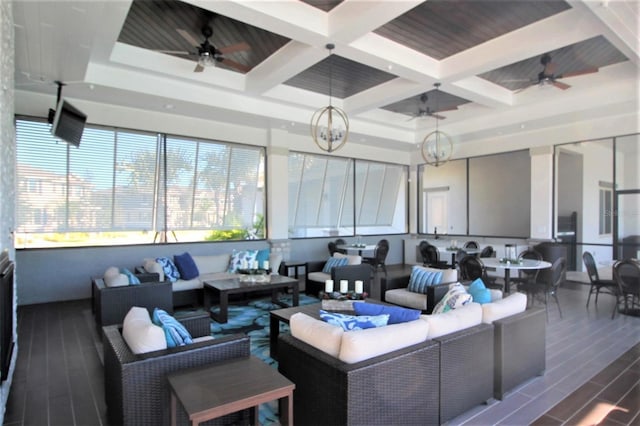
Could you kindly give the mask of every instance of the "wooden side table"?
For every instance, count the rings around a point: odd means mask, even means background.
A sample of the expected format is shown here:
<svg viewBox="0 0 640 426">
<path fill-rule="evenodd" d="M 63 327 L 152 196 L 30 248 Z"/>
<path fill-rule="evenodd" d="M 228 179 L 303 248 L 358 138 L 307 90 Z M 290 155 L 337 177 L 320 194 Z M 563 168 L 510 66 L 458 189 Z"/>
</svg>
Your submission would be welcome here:
<svg viewBox="0 0 640 426">
<path fill-rule="evenodd" d="M 177 422 L 177 401 L 179 400 L 186 412 L 193 426 L 205 421 L 246 409 L 252 408 L 252 422 L 257 422 L 259 405 L 276 399 L 280 399 L 280 410 L 281 424 L 293 425 L 293 392 L 295 385 L 276 370 L 255 357 L 236 359 L 215 363 L 209 366 L 184 370 L 167 376 L 171 392 L 171 424 L 175 426 Z"/>
</svg>

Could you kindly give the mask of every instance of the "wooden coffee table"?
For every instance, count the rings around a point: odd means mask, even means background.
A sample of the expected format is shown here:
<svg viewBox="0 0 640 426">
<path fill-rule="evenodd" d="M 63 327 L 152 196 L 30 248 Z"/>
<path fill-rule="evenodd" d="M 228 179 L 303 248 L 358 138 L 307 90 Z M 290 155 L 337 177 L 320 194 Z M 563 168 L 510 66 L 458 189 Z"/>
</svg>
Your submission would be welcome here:
<svg viewBox="0 0 640 426">
<path fill-rule="evenodd" d="M 254 356 L 215 363 L 208 366 L 189 369 L 173 373 L 167 376 L 171 392 L 171 424 L 175 426 L 177 422 L 177 401 L 179 401 L 186 412 L 192 425 L 246 409 L 252 408 L 251 424 L 258 424 L 258 410 L 260 404 L 280 399 L 280 424 L 293 426 L 293 392 L 295 385 L 276 370 L 255 357 Z"/>
<path fill-rule="evenodd" d="M 268 281 L 263 282 L 243 281 L 239 278 L 209 281 L 204 281 L 204 304 L 205 310 L 209 312 L 212 319 L 220 323 L 226 323 L 228 320 L 228 302 L 230 294 L 244 294 L 268 290 L 271 290 L 272 302 L 283 307 L 288 307 L 289 305 L 279 300 L 278 295 L 279 291 L 286 291 L 291 288 L 292 294 L 292 306 L 298 306 L 299 300 L 299 281 L 293 278 L 279 275 L 270 275 Z M 211 298 L 216 295 L 220 296 L 219 313 L 211 312 Z"/>
</svg>

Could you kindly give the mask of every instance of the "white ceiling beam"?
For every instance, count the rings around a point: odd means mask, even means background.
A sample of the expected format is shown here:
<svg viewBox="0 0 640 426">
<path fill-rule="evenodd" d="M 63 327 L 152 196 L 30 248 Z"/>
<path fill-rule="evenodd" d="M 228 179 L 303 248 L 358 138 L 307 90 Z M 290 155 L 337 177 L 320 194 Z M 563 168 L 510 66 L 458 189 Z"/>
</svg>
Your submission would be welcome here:
<svg viewBox="0 0 640 426">
<path fill-rule="evenodd" d="M 370 110 L 378 108 L 403 100 L 416 94 L 424 92 L 424 85 L 419 83 L 400 78 L 396 78 L 373 88 L 363 91 L 344 100 L 344 108 L 347 113 L 356 115 Z"/>
</svg>

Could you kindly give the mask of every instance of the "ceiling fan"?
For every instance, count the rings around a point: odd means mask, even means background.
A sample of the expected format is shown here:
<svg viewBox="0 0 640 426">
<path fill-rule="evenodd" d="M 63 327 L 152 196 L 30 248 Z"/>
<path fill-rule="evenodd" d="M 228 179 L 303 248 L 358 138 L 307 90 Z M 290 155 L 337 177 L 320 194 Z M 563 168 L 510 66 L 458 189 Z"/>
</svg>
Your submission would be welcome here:
<svg viewBox="0 0 640 426">
<path fill-rule="evenodd" d="M 251 67 L 245 65 L 227 58 L 224 56 L 232 53 L 252 49 L 246 42 L 237 43 L 229 46 L 217 48 L 208 40 L 213 34 L 213 29 L 210 24 L 206 24 L 202 27 L 201 32 L 205 40 L 199 43 L 187 30 L 181 29 L 175 29 L 187 42 L 197 49 L 197 52 L 159 50 L 160 52 L 172 54 L 195 56 L 198 58 L 198 62 L 193 72 L 202 72 L 206 67 L 213 66 L 218 62 L 244 73 L 250 71 Z"/>
<path fill-rule="evenodd" d="M 566 78 L 598 72 L 599 68 L 595 67 L 588 68 L 578 71 L 555 75 L 556 64 L 552 62 L 550 54 L 546 53 L 540 58 L 540 62 L 544 67 L 542 71 L 538 73 L 537 78 L 529 80 L 531 84 L 517 91 L 517 93 L 534 85 L 546 85 L 550 84 L 564 91 L 572 86 L 565 83 L 558 81 L 558 79 Z"/>
<path fill-rule="evenodd" d="M 412 114 L 413 116 L 408 121 L 418 118 L 432 117 L 441 120 L 447 118 L 443 116 L 436 113 L 439 112 L 457 110 L 457 106 L 437 110 L 433 110 L 427 105 L 428 97 L 427 93 L 423 93 L 419 98 L 422 105 L 422 107 L 418 106 L 418 112 Z"/>
</svg>

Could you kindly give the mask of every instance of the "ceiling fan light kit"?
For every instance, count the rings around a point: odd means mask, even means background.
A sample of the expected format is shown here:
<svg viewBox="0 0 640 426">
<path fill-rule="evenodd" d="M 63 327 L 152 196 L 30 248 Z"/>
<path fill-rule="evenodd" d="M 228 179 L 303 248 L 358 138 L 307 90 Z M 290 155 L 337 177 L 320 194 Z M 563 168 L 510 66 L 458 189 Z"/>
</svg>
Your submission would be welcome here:
<svg viewBox="0 0 640 426">
<path fill-rule="evenodd" d="M 332 105 L 332 66 L 330 62 L 329 89 L 329 105 L 319 109 L 313 114 L 311 121 L 311 134 L 315 143 L 320 149 L 329 153 L 333 152 L 343 147 L 347 143 L 349 132 L 349 121 L 346 113 L 341 109 Z M 327 44 L 326 47 L 330 52 L 329 57 L 334 46 L 333 44 Z"/>
<path fill-rule="evenodd" d="M 427 165 L 438 167 L 448 162 L 452 156 L 453 146 L 451 138 L 445 133 L 438 129 L 439 116 L 434 114 L 433 116 L 436 120 L 436 130 L 433 131 L 425 136 L 422 143 L 421 150 L 421 154 Z M 436 91 L 439 90 L 440 83 L 435 83 Z"/>
</svg>

